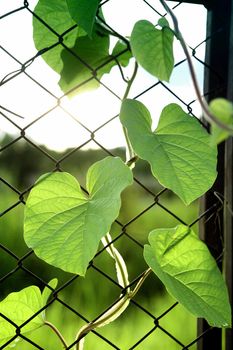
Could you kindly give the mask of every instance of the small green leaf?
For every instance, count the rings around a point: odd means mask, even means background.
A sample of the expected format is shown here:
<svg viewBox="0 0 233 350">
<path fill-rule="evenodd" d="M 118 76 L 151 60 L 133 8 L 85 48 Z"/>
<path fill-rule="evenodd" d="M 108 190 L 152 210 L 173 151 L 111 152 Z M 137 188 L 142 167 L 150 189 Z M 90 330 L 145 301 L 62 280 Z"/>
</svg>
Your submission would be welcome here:
<svg viewBox="0 0 233 350">
<path fill-rule="evenodd" d="M 0 314 L 2 314 L 17 325 L 17 326 L 21 326 L 23 324 L 42 308 L 46 305 L 49 294 L 47 290 L 45 293 L 46 287 L 42 294 L 40 290 L 37 286 L 30 286 L 18 292 L 14 292 L 8 295 L 5 299 L 0 302 Z M 0 346 L 4 344 L 16 335 L 16 330 L 15 326 L 2 317 L 0 315 Z M 25 334 L 34 330 L 44 325 L 44 312 L 42 312 L 34 317 L 27 323 L 21 328 L 21 334 Z M 52 280 L 48 285 L 55 286 L 55 280 Z"/>
<path fill-rule="evenodd" d="M 121 40 L 118 40 L 112 52 L 112 56 L 118 56 L 117 59 L 120 64 L 122 67 L 126 67 L 129 63 L 129 61 L 132 57 L 132 54 L 129 49 L 128 51 L 128 46 L 127 47 L 126 43 Z M 126 52 L 123 51 L 127 50 Z M 122 53 L 123 52 L 125 53 Z"/>
<path fill-rule="evenodd" d="M 210 136 L 199 123 L 196 119 L 186 114 L 177 104 L 171 104 L 165 107 L 162 112 L 157 129 L 153 132 L 151 129 L 152 120 L 149 112 L 145 106 L 139 101 L 127 99 L 123 101 L 120 113 L 120 118 L 123 125 L 127 128 L 130 141 L 134 150 L 140 158 L 146 160 L 150 163 L 153 174 L 162 185 L 170 189 L 174 192 L 183 200 L 185 204 L 189 204 L 208 190 L 212 185 L 216 177 L 217 150 L 215 145 L 210 145 Z"/>
<path fill-rule="evenodd" d="M 158 25 L 162 27 L 162 28 L 167 27 L 169 27 L 169 23 L 167 19 L 165 17 L 161 17 L 158 21 Z"/>
<path fill-rule="evenodd" d="M 131 36 L 130 43 L 133 55 L 141 66 L 151 74 L 161 80 L 169 81 L 173 68 L 174 64 L 173 49 L 173 41 L 174 35 L 171 30 L 167 28 L 163 28 L 160 30 L 155 28 L 153 24 L 145 20 L 141 20 L 136 23 L 133 29 Z"/>
<path fill-rule="evenodd" d="M 52 291 L 51 289 L 46 286 L 43 291 L 42 294 L 42 300 L 44 305 L 46 305 L 48 299 Z M 48 284 L 52 289 L 55 289 L 58 283 L 58 280 L 55 278 L 51 280 Z"/>
<path fill-rule="evenodd" d="M 149 241 L 150 245 L 145 245 L 144 252 L 144 257 L 147 263 L 164 284 L 170 294 L 174 297 L 193 314 L 198 317 L 204 317 L 211 326 L 222 327 L 231 327 L 231 312 L 226 285 L 218 268 L 214 259 L 209 252 L 206 246 L 195 234 L 191 229 L 183 225 L 179 225 L 175 228 L 169 229 L 157 229 L 152 231 L 149 236 Z"/>
<path fill-rule="evenodd" d="M 95 20 L 95 18 L 100 0 L 66 0 L 69 11 L 71 16 L 76 23 L 83 28 L 90 38 L 91 36 L 92 38 L 92 33 Z"/>
<path fill-rule="evenodd" d="M 233 126 L 233 103 L 223 98 L 217 98 L 211 101 L 209 106 L 210 110 L 215 116 L 217 118 L 223 123 L 227 126 Z M 212 141 L 218 144 L 227 139 L 230 134 L 229 132 L 219 127 L 215 124 L 213 123 L 211 126 Z"/>
<path fill-rule="evenodd" d="M 27 245 L 32 248 L 39 257 L 48 263 L 60 268 L 68 272 L 84 275 L 86 271 L 89 261 L 94 257 L 101 239 L 109 230 L 111 225 L 118 215 L 121 203 L 120 197 L 121 191 L 133 182 L 132 173 L 128 167 L 118 158 L 107 157 L 91 166 L 87 175 L 87 188 L 89 197 L 82 191 L 76 179 L 71 175 L 67 173 L 54 173 L 48 174 L 40 178 L 28 197 L 26 205 L 24 235 Z"/>
<path fill-rule="evenodd" d="M 37 17 L 33 17 L 33 37 L 36 48 L 39 50 L 49 47 L 55 44 L 59 41 L 58 35 L 61 35 L 70 28 L 76 25 L 76 24 L 71 17 L 67 5 L 66 0 L 49 0 L 51 1 L 43 0 L 39 0 L 35 8 L 34 13 L 43 21 L 40 21 Z M 42 55 L 43 58 L 50 67 L 57 72 L 60 73 L 62 67 L 62 63 L 60 55 L 63 49 L 62 45 L 58 44 L 57 46 Z M 77 26 L 64 36 L 63 41 L 68 47 L 72 47 L 74 44 L 77 37 L 84 34 Z M 42 22 L 44 22 L 51 28 L 49 28 Z"/>
</svg>

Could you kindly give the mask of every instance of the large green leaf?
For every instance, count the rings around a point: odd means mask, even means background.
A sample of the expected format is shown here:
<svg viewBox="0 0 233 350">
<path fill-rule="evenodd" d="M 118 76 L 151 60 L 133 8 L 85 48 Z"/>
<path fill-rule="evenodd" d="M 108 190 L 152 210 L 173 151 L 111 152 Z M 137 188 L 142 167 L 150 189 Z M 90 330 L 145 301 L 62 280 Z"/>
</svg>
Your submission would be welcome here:
<svg viewBox="0 0 233 350">
<path fill-rule="evenodd" d="M 84 29 L 89 36 L 90 37 L 92 37 L 92 33 L 95 20 L 95 18 L 100 0 L 70 0 L 66 0 L 69 11 L 71 16 L 76 23 Z"/>
<path fill-rule="evenodd" d="M 93 78 L 93 71 L 100 66 L 105 63 L 109 60 L 109 36 L 104 34 L 99 34 L 95 32 L 92 39 L 87 36 L 80 37 L 76 40 L 75 44 L 72 48 L 72 53 L 65 49 L 61 52 L 61 58 L 63 62 L 63 68 L 61 72 L 61 76 L 59 84 L 63 92 L 66 93 L 70 90 L 90 79 L 90 81 L 80 86 L 77 92 L 82 92 L 86 90 L 90 90 L 99 87 L 99 82 Z M 106 67 L 105 69 L 99 69 L 97 74 L 99 80 L 106 71 Z M 117 62 L 112 61 L 114 66 Z"/>
<path fill-rule="evenodd" d="M 49 296 L 51 292 L 49 288 L 45 287 L 42 295 L 40 289 L 36 286 L 30 286 L 18 292 L 14 292 L 8 295 L 5 299 L 0 302 L 0 313 L 16 324 L 18 326 L 20 326 L 29 319 L 42 308 L 46 305 Z M 0 316 L 0 346 L 3 345 L 16 335 L 16 329 L 14 325 L 9 322 L 4 318 Z M 33 318 L 21 328 L 21 335 L 32 331 L 44 325 L 45 314 L 44 311 L 39 314 Z M 55 279 L 48 284 L 53 288 L 55 288 L 57 284 L 57 280 Z"/>
<path fill-rule="evenodd" d="M 39 257 L 49 263 L 66 271 L 83 275 L 85 274 L 89 262 L 94 256 L 98 248 L 100 239 L 109 231 L 111 225 L 118 215 L 121 203 L 120 196 L 122 190 L 132 183 L 132 173 L 128 167 L 118 158 L 107 157 L 91 166 L 87 174 L 87 189 L 90 195 L 88 196 L 82 191 L 76 179 L 71 175 L 67 173 L 54 173 L 48 174 L 39 179 L 35 186 L 32 190 L 26 203 L 25 224 L 24 234 L 27 245 L 32 248 Z"/>
<path fill-rule="evenodd" d="M 233 126 L 233 103 L 223 98 L 216 98 L 210 102 L 210 106 L 209 106 L 211 111 L 215 116 L 217 118 L 223 123 L 227 126 Z M 212 141 L 218 144 L 227 139 L 230 134 L 230 132 L 219 127 L 214 123 L 212 123 L 211 127 Z"/>
<path fill-rule="evenodd" d="M 131 34 L 130 43 L 132 50 L 133 55 L 141 66 L 151 74 L 161 80 L 169 81 L 173 68 L 174 64 L 173 49 L 173 41 L 174 35 L 169 28 L 165 27 L 160 30 L 155 28 L 153 24 L 146 20 L 139 20 L 135 25 Z"/>
<path fill-rule="evenodd" d="M 149 112 L 145 106 L 139 101 L 127 99 L 122 104 L 120 115 L 121 122 L 127 128 L 130 141 L 134 150 L 139 157 L 149 162 L 154 175 L 162 185 L 170 189 L 174 192 L 187 204 L 199 197 L 211 187 L 216 177 L 216 171 L 217 153 L 216 146 L 210 144 L 210 137 L 197 120 L 184 112 L 181 107 L 175 104 L 171 104 L 165 107 L 162 112 L 157 129 L 153 132 L 151 129 L 152 120 Z"/>
<path fill-rule="evenodd" d="M 72 46 L 72 53 L 64 49 L 62 52 L 61 56 L 63 63 L 63 68 L 61 72 L 61 77 L 59 84 L 64 93 L 66 93 L 77 86 L 79 88 L 75 91 L 70 93 L 69 96 L 78 93 L 90 90 L 99 87 L 99 81 L 103 75 L 110 72 L 111 68 L 115 66 L 117 63 L 124 67 L 128 65 L 129 61 L 132 56 L 129 50 L 126 52 L 127 46 L 124 42 L 118 41 L 113 49 L 112 54 L 109 54 L 109 35 L 97 30 L 98 26 L 96 26 L 96 30 L 93 34 L 91 40 L 88 36 L 78 37 L 73 48 Z M 97 81 L 94 77 L 95 73 L 98 79 Z M 92 72 L 97 68 L 98 68 L 96 72 Z M 116 60 L 112 58 L 116 56 Z"/>
<path fill-rule="evenodd" d="M 215 261 L 209 252 L 206 246 L 195 234 L 191 229 L 183 225 L 180 225 L 175 228 L 169 229 L 157 229 L 152 231 L 149 236 L 149 241 L 150 245 L 145 245 L 144 252 L 144 257 L 147 263 L 164 284 L 171 295 L 175 298 L 192 313 L 196 316 L 205 318 L 211 326 L 224 327 L 230 327 L 231 323 L 231 313 L 227 290 L 225 283 Z"/>
<path fill-rule="evenodd" d="M 118 63 L 124 67 L 127 66 L 132 55 L 129 50 L 124 52 L 127 47 L 125 43 L 118 41 L 111 54 L 109 54 L 109 32 L 103 28 L 98 20 L 95 21 L 94 8 L 98 7 L 99 0 L 90 1 L 78 0 L 73 1 L 65 0 L 39 0 L 34 11 L 36 15 L 33 19 L 33 36 L 35 45 L 38 50 L 45 49 L 54 45 L 54 47 L 43 54 L 42 57 L 51 68 L 61 75 L 59 84 L 64 93 L 66 93 L 81 84 L 80 88 L 69 94 L 70 98 L 73 94 L 97 88 L 100 85 L 98 81 L 105 73 L 109 73 L 112 67 Z M 73 17 L 77 14 L 84 22 L 78 26 L 71 16 L 70 11 Z M 71 51 L 65 48 L 59 41 L 59 35 L 62 35 L 63 42 Z M 76 12 L 77 8 L 81 9 L 81 12 Z M 113 59 L 113 56 L 117 56 L 117 60 Z M 87 7 L 91 12 L 85 11 Z M 103 17 L 101 10 L 99 15 Z M 85 80 L 91 80 L 85 84 Z M 95 74 L 98 80 L 95 79 Z M 98 68 L 97 72 L 94 71 Z"/>
<path fill-rule="evenodd" d="M 67 5 L 66 0 L 39 0 L 36 6 L 34 11 L 37 17 L 33 17 L 33 37 L 36 48 L 39 50 L 49 47 L 54 44 L 58 43 L 59 39 L 56 34 L 61 35 L 70 28 L 76 25 L 74 21 L 71 17 Z M 62 61 L 60 56 L 63 49 L 62 45 L 59 44 L 45 54 L 41 55 L 48 65 L 57 72 L 60 73 L 62 66 Z M 74 44 L 77 37 L 84 34 L 77 26 L 63 37 L 63 41 L 68 47 L 72 47 Z M 37 18 L 38 16 L 42 21 Z M 46 23 L 49 27 L 44 24 Z"/>
</svg>

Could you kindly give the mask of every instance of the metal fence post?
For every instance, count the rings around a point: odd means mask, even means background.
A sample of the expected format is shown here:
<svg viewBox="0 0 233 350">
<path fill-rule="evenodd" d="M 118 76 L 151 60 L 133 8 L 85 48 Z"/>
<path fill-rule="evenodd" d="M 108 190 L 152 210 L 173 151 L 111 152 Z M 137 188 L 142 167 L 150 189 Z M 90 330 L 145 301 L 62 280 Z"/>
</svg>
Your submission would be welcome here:
<svg viewBox="0 0 233 350">
<path fill-rule="evenodd" d="M 230 301 L 232 306 L 232 281 L 233 277 L 232 270 L 232 238 L 233 218 L 232 214 L 233 194 L 233 185 L 232 181 L 233 175 L 233 140 L 232 138 L 226 142 L 225 155 L 226 172 L 225 173 L 225 192 L 224 197 L 225 195 L 224 226 L 224 269 L 226 281 L 228 286 Z M 231 329 L 227 329 L 225 333 L 225 345 L 224 350 L 232 350 L 232 334 Z"/>
<path fill-rule="evenodd" d="M 233 139 L 232 137 L 225 143 L 225 190 L 224 194 L 225 198 L 224 233 L 224 254 L 225 252 L 224 268 L 225 276 L 228 287 L 230 300 L 232 306 L 232 281 L 233 277 L 232 268 L 232 239 L 233 217 L 232 213 L 233 197 Z M 233 4 L 231 7 L 231 13 L 229 33 L 229 54 L 228 77 L 228 86 L 227 97 L 233 102 Z M 225 350 L 232 350 L 232 333 L 230 329 L 227 329 L 225 333 Z"/>
</svg>

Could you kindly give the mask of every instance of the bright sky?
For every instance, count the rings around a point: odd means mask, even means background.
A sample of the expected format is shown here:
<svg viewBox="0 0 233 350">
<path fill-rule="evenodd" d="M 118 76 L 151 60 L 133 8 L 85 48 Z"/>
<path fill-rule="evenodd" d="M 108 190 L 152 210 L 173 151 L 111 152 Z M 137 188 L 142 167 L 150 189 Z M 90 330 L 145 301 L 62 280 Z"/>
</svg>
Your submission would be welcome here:
<svg viewBox="0 0 233 350">
<path fill-rule="evenodd" d="M 26 135 L 39 144 L 43 144 L 52 149 L 62 151 L 69 147 L 76 147 L 87 141 L 91 134 L 74 120 L 82 122 L 89 130 L 94 131 L 107 121 L 119 113 L 120 105 L 120 98 L 124 95 L 125 86 L 116 67 L 109 74 L 104 76 L 102 81 L 120 97 L 118 98 L 103 88 L 81 95 L 77 96 L 72 99 L 62 98 L 61 104 L 67 112 L 58 107 L 26 130 Z M 56 105 L 56 100 L 36 84 L 24 74 L 21 74 L 0 87 L 0 105 L 25 117 L 22 120 L 0 109 L 4 113 L 14 122 L 21 127 L 26 126 Z M 36 50 L 33 43 L 32 26 L 32 17 L 28 11 L 24 9 L 0 20 L 0 82 L 7 74 L 20 69 L 20 65 L 1 48 L 6 50 L 19 61 L 23 63 L 36 54 Z M 137 20 L 144 19 L 156 23 L 159 17 L 143 0 L 111 0 L 102 7 L 106 21 L 116 30 L 123 35 L 130 35 L 134 24 Z M 175 13 L 178 18 L 181 30 L 187 43 L 193 48 L 205 39 L 206 17 L 206 12 L 203 6 L 183 4 L 177 8 Z M 26 72 L 59 98 L 63 94 L 57 84 L 59 77 L 41 58 L 37 58 Z M 155 127 L 161 111 L 164 106 L 171 102 L 180 103 L 177 99 L 165 90 L 161 85 L 139 98 L 150 109 Z M 182 98 L 187 104 L 196 97 L 189 79 L 189 72 L 185 63 L 174 70 L 170 83 L 166 85 Z M 118 118 L 116 118 L 95 133 L 97 141 L 107 148 L 122 147 L 125 143 L 121 127 Z M 156 79 L 140 68 L 129 97 L 133 97 L 155 83 Z M 0 17 L 6 13 L 23 5 L 23 0 L 0 0 Z M 4 131 L 15 136 L 19 136 L 19 130 L 0 114 L 0 141 Z M 185 56 L 176 41 L 175 46 L 175 59 L 177 63 Z M 195 67 L 202 87 L 203 66 L 194 59 Z M 158 0 L 150 0 L 150 4 L 163 14 L 164 12 Z M 196 52 L 197 57 L 203 60 L 204 56 L 205 45 L 201 45 Z M 200 109 L 197 102 L 191 105 L 195 114 L 200 116 Z M 37 0 L 29 0 L 30 9 L 34 9 Z M 126 76 L 130 76 L 132 71 L 132 63 L 126 70 Z M 85 148 L 97 148 L 93 142 L 88 144 Z M 172 7 L 177 3 L 171 2 Z"/>
</svg>

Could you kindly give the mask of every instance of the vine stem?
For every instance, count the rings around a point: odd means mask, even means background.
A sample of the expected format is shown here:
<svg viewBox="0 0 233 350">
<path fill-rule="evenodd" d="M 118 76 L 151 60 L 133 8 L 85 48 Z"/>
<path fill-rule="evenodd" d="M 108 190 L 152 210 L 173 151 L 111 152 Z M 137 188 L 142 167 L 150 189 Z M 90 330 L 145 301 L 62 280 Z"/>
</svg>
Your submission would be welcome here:
<svg viewBox="0 0 233 350">
<path fill-rule="evenodd" d="M 43 323 L 52 329 L 52 330 L 57 336 L 60 340 L 63 345 L 64 349 L 68 349 L 68 343 L 67 345 L 66 341 L 63 336 L 60 332 L 56 327 L 55 325 L 48 321 L 46 321 Z"/>
<path fill-rule="evenodd" d="M 126 163 L 131 167 L 133 167 L 134 164 L 137 158 L 136 159 L 135 154 L 129 139 L 128 134 L 126 127 L 123 126 L 123 131 L 127 146 L 128 153 L 126 157 Z M 128 81 L 127 85 L 122 101 L 127 98 L 130 91 L 132 85 L 136 77 L 138 69 L 138 65 L 136 61 L 135 62 L 134 70 L 131 77 Z M 134 160 L 132 163 L 132 159 Z"/>
<path fill-rule="evenodd" d="M 105 325 L 111 322 L 120 316 L 120 315 L 128 306 L 130 301 L 136 294 L 152 270 L 149 267 L 141 276 L 135 287 L 132 291 L 127 291 L 125 296 L 121 296 L 119 300 L 109 309 L 97 319 L 81 328 L 76 337 L 76 340 L 79 341 L 76 345 L 76 350 L 83 350 L 83 338 L 91 331 L 98 327 L 104 326 Z"/>
<path fill-rule="evenodd" d="M 123 97 L 122 100 L 126 99 L 128 95 L 132 85 L 136 77 L 136 76 L 138 69 L 138 65 L 136 61 L 135 60 L 135 64 L 133 73 L 130 79 L 128 80 L 127 87 L 126 89 Z"/>
<path fill-rule="evenodd" d="M 123 258 L 112 242 L 112 239 L 110 233 L 108 232 L 101 240 L 108 253 L 115 261 L 115 263 L 117 274 L 118 283 L 123 287 L 127 289 L 126 291 L 129 292 L 130 288 L 128 287 L 129 283 L 127 267 L 125 262 Z"/>
<path fill-rule="evenodd" d="M 108 309 L 100 316 L 95 320 L 87 324 L 81 328 L 78 332 L 76 336 L 76 341 L 78 341 L 76 345 L 76 350 L 83 350 L 84 346 L 84 338 L 88 333 L 96 328 L 101 327 L 112 322 L 120 316 L 128 306 L 131 300 L 137 293 L 141 287 L 147 277 L 152 270 L 150 268 L 145 271 L 140 277 L 134 289 L 131 292 L 130 285 L 128 279 L 128 274 L 126 265 L 122 257 L 118 251 L 113 244 L 110 244 L 112 240 L 110 234 L 108 233 L 102 240 L 103 245 L 106 247 L 106 250 L 109 254 L 115 261 L 117 271 L 118 283 L 124 287 L 125 291 L 125 295 L 121 294 L 119 299 Z"/>
<path fill-rule="evenodd" d="M 185 55 L 187 59 L 189 69 L 195 92 L 198 100 L 204 113 L 205 118 L 210 122 L 214 122 L 217 126 L 231 133 L 233 133 L 233 128 L 223 123 L 212 114 L 209 109 L 208 104 L 205 99 L 202 95 L 199 87 L 195 71 L 190 54 L 189 53 L 187 46 L 181 32 L 180 31 L 178 21 L 174 13 L 167 4 L 165 0 L 160 0 L 160 2 L 169 15 L 171 16 L 173 23 L 176 37 L 179 40 Z"/>
<path fill-rule="evenodd" d="M 133 298 L 137 293 L 141 287 L 147 277 L 148 277 L 152 270 L 151 268 L 148 268 L 142 275 L 135 287 L 134 289 L 131 293 L 131 298 Z"/>
<path fill-rule="evenodd" d="M 126 142 L 127 147 L 126 158 L 126 164 L 131 168 L 133 168 L 135 163 L 136 162 L 138 158 L 135 154 L 129 139 L 127 130 L 123 125 L 123 131 Z M 109 34 L 117 37 L 121 40 L 123 40 L 129 47 L 129 42 L 122 36 L 115 32 L 105 23 L 101 17 L 97 16 L 103 29 Z M 134 71 L 133 72 L 131 78 L 127 81 L 127 85 L 122 101 L 128 97 L 129 92 L 137 74 L 138 66 L 137 62 L 135 61 Z M 119 65 L 120 71 L 124 81 L 126 81 L 122 73 L 121 67 Z"/>
</svg>

